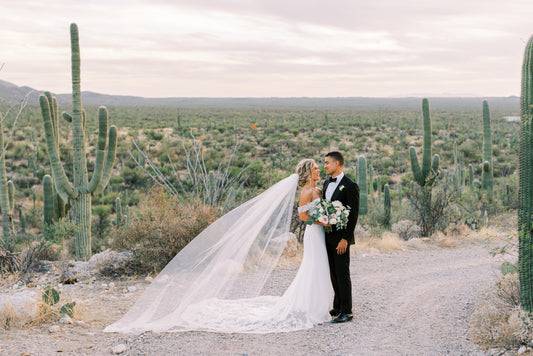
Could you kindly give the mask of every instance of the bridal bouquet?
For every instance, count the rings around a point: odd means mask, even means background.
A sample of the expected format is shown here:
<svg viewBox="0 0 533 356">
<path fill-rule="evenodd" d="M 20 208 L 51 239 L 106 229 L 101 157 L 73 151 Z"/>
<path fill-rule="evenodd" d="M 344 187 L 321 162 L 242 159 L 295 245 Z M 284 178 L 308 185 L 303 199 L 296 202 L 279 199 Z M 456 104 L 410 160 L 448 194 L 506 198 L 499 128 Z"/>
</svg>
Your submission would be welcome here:
<svg viewBox="0 0 533 356">
<path fill-rule="evenodd" d="M 350 208 L 345 206 L 339 201 L 328 202 L 324 199 L 320 199 L 316 206 L 307 212 L 310 217 L 306 223 L 310 225 L 316 221 L 325 224 L 330 224 L 331 226 L 325 226 L 324 229 L 327 232 L 331 232 L 334 225 L 337 230 L 344 229 L 347 225 Z"/>
</svg>

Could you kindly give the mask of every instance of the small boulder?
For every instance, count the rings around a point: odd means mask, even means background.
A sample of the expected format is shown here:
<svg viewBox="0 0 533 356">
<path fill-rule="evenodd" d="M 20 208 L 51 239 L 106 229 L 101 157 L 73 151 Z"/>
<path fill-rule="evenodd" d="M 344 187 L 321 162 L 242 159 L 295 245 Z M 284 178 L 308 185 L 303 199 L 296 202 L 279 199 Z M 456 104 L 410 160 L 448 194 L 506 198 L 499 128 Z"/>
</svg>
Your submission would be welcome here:
<svg viewBox="0 0 533 356">
<path fill-rule="evenodd" d="M 119 345 L 115 345 L 112 349 L 112 354 L 119 354 L 124 353 L 127 349 L 126 345 L 122 344 L 117 344 Z"/>
</svg>

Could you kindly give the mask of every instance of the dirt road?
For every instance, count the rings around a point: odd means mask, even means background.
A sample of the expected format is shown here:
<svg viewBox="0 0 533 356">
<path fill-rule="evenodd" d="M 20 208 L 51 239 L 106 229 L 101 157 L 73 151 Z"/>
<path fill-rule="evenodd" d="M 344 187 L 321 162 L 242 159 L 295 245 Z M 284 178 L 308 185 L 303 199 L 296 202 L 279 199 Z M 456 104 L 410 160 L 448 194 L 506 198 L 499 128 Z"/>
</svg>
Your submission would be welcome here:
<svg viewBox="0 0 533 356">
<path fill-rule="evenodd" d="M 116 287 L 103 286 L 101 280 L 76 285 L 76 294 L 84 296 L 88 316 L 86 324 L 65 325 L 56 333 L 50 333 L 43 327 L 26 330 L 10 330 L 1 334 L 0 355 L 51 355 L 59 352 L 63 355 L 109 355 L 115 345 L 124 344 L 127 349 L 122 355 L 188 355 L 192 354 L 251 355 L 462 355 L 485 355 L 468 340 L 468 320 L 477 300 L 486 293 L 498 276 L 499 262 L 490 255 L 482 243 L 470 243 L 461 247 L 451 248 L 420 247 L 411 251 L 355 255 L 351 264 L 354 302 L 354 321 L 344 324 L 323 324 L 306 331 L 262 335 L 206 333 L 202 332 L 170 333 L 130 336 L 101 333 L 103 327 L 121 316 L 147 286 L 143 281 L 116 282 Z M 282 293 L 296 272 L 294 267 L 275 271 L 274 280 L 275 286 Z M 135 284 L 137 290 L 125 293 L 123 289 Z"/>
</svg>

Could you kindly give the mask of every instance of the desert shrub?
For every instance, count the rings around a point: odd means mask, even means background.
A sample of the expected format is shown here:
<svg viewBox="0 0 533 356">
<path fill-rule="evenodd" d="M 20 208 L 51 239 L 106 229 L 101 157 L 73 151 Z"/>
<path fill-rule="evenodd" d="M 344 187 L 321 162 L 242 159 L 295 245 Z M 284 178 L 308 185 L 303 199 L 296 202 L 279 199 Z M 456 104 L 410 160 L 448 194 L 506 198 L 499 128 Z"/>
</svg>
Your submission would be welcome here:
<svg viewBox="0 0 533 356">
<path fill-rule="evenodd" d="M 417 224 L 422 228 L 422 236 L 429 237 L 435 231 L 445 229 L 450 221 L 450 216 L 448 207 L 455 201 L 456 195 L 454 191 L 450 190 L 446 182 L 443 182 L 436 187 L 426 186 L 422 187 L 416 186 L 413 192 L 408 192 L 408 196 L 417 215 Z"/>
<path fill-rule="evenodd" d="M 197 204 L 183 204 L 175 197 L 168 195 L 161 186 L 150 191 L 146 198 L 141 201 L 138 207 L 138 216 L 130 220 L 128 227 L 124 229 L 117 229 L 113 243 L 113 247 L 120 250 L 130 250 L 133 254 L 130 268 L 137 273 L 148 273 L 160 271 L 175 255 L 212 222 L 216 219 L 217 213 L 214 208 Z"/>
<path fill-rule="evenodd" d="M 517 273 L 510 273 L 503 276 L 492 288 L 490 292 L 485 299 L 481 301 L 472 315 L 470 323 L 470 338 L 483 349 L 496 348 L 509 349 L 518 348 L 523 344 L 527 344 L 533 337 L 533 318 L 520 307 L 520 285 Z"/>
<path fill-rule="evenodd" d="M 21 268 L 21 263 L 20 259 L 19 254 L 11 251 L 7 249 L 0 245 L 0 275 L 7 273 L 11 273 L 19 271 Z"/>
<path fill-rule="evenodd" d="M 415 222 L 408 220 L 402 220 L 397 223 L 392 225 L 392 232 L 396 234 L 404 240 L 408 240 L 412 238 L 417 238 L 421 236 L 421 229 Z"/>
<path fill-rule="evenodd" d="M 28 248 L 24 250 L 21 254 L 21 272 L 24 273 L 41 270 L 42 265 L 43 267 L 42 261 L 46 261 L 57 260 L 61 257 L 61 247 L 51 242 L 44 239 L 45 238 L 41 238 L 36 240 L 29 244 Z"/>
<path fill-rule="evenodd" d="M 93 208 L 92 215 L 92 252 L 95 253 L 102 251 L 106 248 L 107 245 L 106 240 L 107 234 L 111 225 L 110 216 L 111 206 L 99 205 Z"/>
<path fill-rule="evenodd" d="M 47 224 L 43 223 L 42 230 L 43 234 L 48 241 L 62 245 L 66 241 L 73 240 L 74 233 L 76 232 L 78 228 L 73 221 L 66 220 L 62 220 L 52 224 Z"/>
</svg>

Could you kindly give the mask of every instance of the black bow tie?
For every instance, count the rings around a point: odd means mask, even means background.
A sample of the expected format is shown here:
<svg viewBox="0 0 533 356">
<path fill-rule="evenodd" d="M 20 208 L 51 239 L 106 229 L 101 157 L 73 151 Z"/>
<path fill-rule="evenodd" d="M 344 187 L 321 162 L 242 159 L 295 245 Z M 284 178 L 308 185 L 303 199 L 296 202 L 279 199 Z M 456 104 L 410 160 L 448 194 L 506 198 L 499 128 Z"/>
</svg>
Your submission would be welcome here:
<svg viewBox="0 0 533 356">
<path fill-rule="evenodd" d="M 336 176 L 335 178 L 331 177 L 330 176 L 329 182 L 331 183 L 332 182 L 336 182 L 337 180 Z"/>
</svg>

